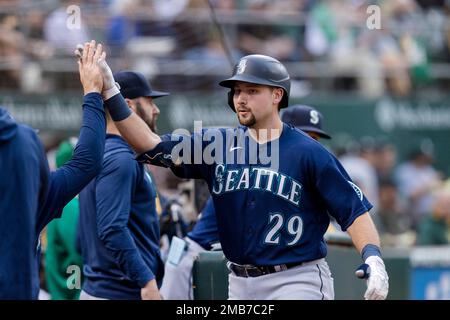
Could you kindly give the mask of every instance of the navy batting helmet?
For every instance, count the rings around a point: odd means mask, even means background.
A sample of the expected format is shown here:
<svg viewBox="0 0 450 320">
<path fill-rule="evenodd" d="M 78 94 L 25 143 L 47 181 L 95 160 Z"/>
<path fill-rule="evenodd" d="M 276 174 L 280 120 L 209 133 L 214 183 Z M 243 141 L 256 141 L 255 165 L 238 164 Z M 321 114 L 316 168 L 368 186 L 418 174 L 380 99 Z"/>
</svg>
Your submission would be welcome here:
<svg viewBox="0 0 450 320">
<path fill-rule="evenodd" d="M 249 83 L 265 85 L 282 88 L 284 90 L 284 94 L 280 103 L 280 108 L 284 108 L 288 106 L 288 101 L 290 90 L 290 77 L 284 65 L 279 61 L 271 57 L 263 55 L 254 54 L 245 56 L 235 65 L 232 77 L 224 80 L 219 83 L 220 85 L 231 89 L 228 95 L 228 103 L 234 112 L 235 110 L 233 101 L 234 89 L 234 85 L 236 81 L 248 82 Z"/>
</svg>

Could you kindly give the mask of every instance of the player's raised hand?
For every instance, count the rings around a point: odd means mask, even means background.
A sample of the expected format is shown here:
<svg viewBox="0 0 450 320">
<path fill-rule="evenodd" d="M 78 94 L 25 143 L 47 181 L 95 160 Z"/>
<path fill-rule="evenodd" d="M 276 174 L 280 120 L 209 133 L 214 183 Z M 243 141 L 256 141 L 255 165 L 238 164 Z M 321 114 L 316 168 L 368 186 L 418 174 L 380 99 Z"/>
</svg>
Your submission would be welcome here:
<svg viewBox="0 0 450 320">
<path fill-rule="evenodd" d="M 100 67 L 99 62 L 105 59 L 105 54 L 101 44 L 96 45 L 95 41 L 93 40 L 84 44 L 82 55 L 78 62 L 79 68 L 80 80 L 83 86 L 84 93 L 85 95 L 91 92 L 96 92 L 101 93 L 103 88 L 103 79 Z"/>
<path fill-rule="evenodd" d="M 105 101 L 119 93 L 120 91 L 118 86 L 114 79 L 112 71 L 106 61 L 106 52 L 103 57 L 98 61 L 102 73 L 103 81 L 103 85 L 102 96 Z M 74 54 L 81 60 L 83 59 L 84 49 L 84 45 L 78 44 Z"/>
<path fill-rule="evenodd" d="M 356 271 L 356 275 L 361 278 L 367 278 L 367 289 L 364 296 L 365 300 L 383 300 L 387 298 L 389 287 L 389 278 L 387 274 L 383 260 L 377 256 L 371 256 L 366 259 L 364 266 L 366 268 L 360 268 Z"/>
</svg>

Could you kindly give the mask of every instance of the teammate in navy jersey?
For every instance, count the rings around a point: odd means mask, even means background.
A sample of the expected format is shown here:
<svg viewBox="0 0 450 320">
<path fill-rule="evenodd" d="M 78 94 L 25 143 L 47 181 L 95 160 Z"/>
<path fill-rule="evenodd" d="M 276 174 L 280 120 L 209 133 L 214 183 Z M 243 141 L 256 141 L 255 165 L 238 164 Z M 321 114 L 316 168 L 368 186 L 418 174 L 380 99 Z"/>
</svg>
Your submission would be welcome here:
<svg viewBox="0 0 450 320">
<path fill-rule="evenodd" d="M 290 88 L 290 78 L 286 69 L 278 60 L 262 55 L 250 55 L 242 58 L 235 67 L 232 76 L 219 84 L 230 89 L 227 103 L 236 113 L 241 126 L 235 129 L 219 129 L 197 132 L 187 137 L 183 135 L 165 135 L 161 137 L 148 130 L 135 114 L 130 112 L 120 94 L 112 98 L 109 107 L 112 117 L 121 133 L 130 144 L 140 155 L 137 160 L 170 168 L 176 175 L 186 178 L 201 178 L 207 182 L 212 195 L 222 248 L 229 263 L 229 299 L 334 299 L 333 281 L 325 258 L 327 251 L 323 236 L 329 224 L 328 212 L 334 217 L 343 230 L 347 230 L 364 261 L 369 267 L 368 287 L 364 295 L 366 299 L 385 299 L 388 292 L 388 278 L 380 252 L 379 236 L 368 212 L 372 207 L 360 190 L 352 181 L 336 158 L 318 143 L 299 130 L 281 121 L 278 109 L 287 107 Z"/>
<path fill-rule="evenodd" d="M 107 131 L 102 169 L 99 175 L 80 193 L 80 235 L 84 265 L 85 279 L 80 297 L 81 300 L 98 299 L 127 299 L 160 300 L 159 288 L 161 284 L 164 268 L 159 246 L 160 236 L 158 215 L 156 209 L 156 188 L 149 174 L 145 170 L 144 165 L 135 161 L 133 151 L 117 130 L 111 118 L 107 114 Z M 153 90 L 143 74 L 130 71 L 121 71 L 114 75 L 120 87 L 121 93 L 129 105 L 145 122 L 152 131 L 156 131 L 156 121 L 160 112 L 154 100 L 170 93 Z"/>
<path fill-rule="evenodd" d="M 38 299 L 39 288 L 40 233 L 52 219 L 60 217 L 66 204 L 78 194 L 101 169 L 101 159 L 103 155 L 105 136 L 105 114 L 101 95 L 103 83 L 98 61 L 105 58 L 101 45 L 95 46 L 95 41 L 84 45 L 83 61 L 79 65 L 79 71 L 84 93 L 83 106 L 83 118 L 78 141 L 72 159 L 55 171 L 50 172 L 43 145 L 34 130 L 27 126 L 16 122 L 4 109 L 0 108 L 0 165 L 2 172 L 0 183 L 0 299 Z"/>
<path fill-rule="evenodd" d="M 185 247 L 179 261 L 166 261 L 163 283 L 161 289 L 161 293 L 164 299 L 173 300 L 193 300 L 192 272 L 194 261 L 198 256 L 200 252 L 208 251 L 212 249 L 214 245 L 219 243 L 219 235 L 217 225 L 217 221 L 211 196 L 209 198 L 198 219 L 192 231 L 188 233 L 182 242 L 174 242 L 171 247 L 180 246 Z M 322 138 L 327 139 L 332 139 L 322 128 L 323 117 L 321 113 L 312 107 L 303 105 L 295 105 L 290 107 L 282 114 L 282 121 L 292 125 L 305 132 L 312 138 L 318 141 Z M 175 250 L 175 248 L 170 249 Z"/>
</svg>

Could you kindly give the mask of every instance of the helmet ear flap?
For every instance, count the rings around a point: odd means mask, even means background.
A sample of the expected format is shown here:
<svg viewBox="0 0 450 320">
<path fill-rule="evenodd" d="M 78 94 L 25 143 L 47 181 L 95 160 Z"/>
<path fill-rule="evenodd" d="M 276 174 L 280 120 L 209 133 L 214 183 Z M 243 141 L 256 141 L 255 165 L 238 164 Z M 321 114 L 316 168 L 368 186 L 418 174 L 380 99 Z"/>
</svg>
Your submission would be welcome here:
<svg viewBox="0 0 450 320">
<path fill-rule="evenodd" d="M 228 93 L 228 104 L 233 111 L 236 112 L 233 100 L 234 93 L 234 89 L 231 89 Z"/>
<path fill-rule="evenodd" d="M 281 100 L 279 105 L 279 109 L 283 108 L 287 108 L 288 106 L 288 100 L 289 98 L 287 93 L 286 90 L 283 89 L 284 93 L 283 91 L 283 96 Z"/>
</svg>

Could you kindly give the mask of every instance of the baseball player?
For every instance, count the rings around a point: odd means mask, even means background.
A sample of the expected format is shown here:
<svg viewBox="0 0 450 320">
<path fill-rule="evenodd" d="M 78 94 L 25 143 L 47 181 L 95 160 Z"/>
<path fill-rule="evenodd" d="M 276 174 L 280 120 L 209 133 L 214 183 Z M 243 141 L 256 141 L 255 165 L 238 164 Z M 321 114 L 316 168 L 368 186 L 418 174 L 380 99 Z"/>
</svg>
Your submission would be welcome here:
<svg viewBox="0 0 450 320">
<path fill-rule="evenodd" d="M 160 237 L 158 216 L 156 209 L 156 188 L 150 176 L 146 171 L 144 165 L 135 161 L 133 151 L 120 134 L 111 118 L 107 115 L 107 131 L 102 171 L 80 194 L 80 234 L 84 264 L 85 282 L 79 299 L 135 299 L 156 300 L 161 298 L 158 289 L 162 280 L 164 269 L 159 246 Z M 140 117 L 152 131 L 156 132 L 156 121 L 160 112 L 154 100 L 170 93 L 153 90 L 142 73 L 123 71 L 115 74 L 115 79 L 120 86 L 120 91 L 130 109 Z"/>
<path fill-rule="evenodd" d="M 171 134 L 160 137 L 149 130 L 145 131 L 139 117 L 129 111 L 124 100 L 118 93 L 107 104 L 112 117 L 121 133 L 135 150 L 141 154 L 137 160 L 170 168 L 176 175 L 186 178 L 198 178 L 206 180 L 212 195 L 222 248 L 229 263 L 229 299 L 334 299 L 333 282 L 326 260 L 326 246 L 323 236 L 329 224 L 328 212 L 335 218 L 343 230 L 347 230 L 362 258 L 369 267 L 368 287 L 365 293 L 365 299 L 385 299 L 388 292 L 388 278 L 380 251 L 379 236 L 368 212 L 372 207 L 358 187 L 354 184 L 337 159 L 318 143 L 299 130 L 281 121 L 278 110 L 287 107 L 290 88 L 290 77 L 285 67 L 276 59 L 262 55 L 251 55 L 241 58 L 235 67 L 232 76 L 219 84 L 230 89 L 227 103 L 236 114 L 241 126 L 234 129 L 213 129 L 195 133 L 189 136 Z"/>
<path fill-rule="evenodd" d="M 105 117 L 101 94 L 103 87 L 102 75 L 98 62 L 105 58 L 101 45 L 96 46 L 95 41 L 84 45 L 83 61 L 79 63 L 79 73 L 84 92 L 83 117 L 79 138 L 72 159 L 55 171 L 50 172 L 44 149 L 34 130 L 24 125 L 16 123 L 6 110 L 0 108 L 0 165 L 2 169 L 0 206 L 0 299 L 37 299 L 39 291 L 39 280 L 38 271 L 40 252 L 39 236 L 44 227 L 53 219 L 60 217 L 64 206 L 81 191 L 100 170 L 101 159 L 103 155 L 105 135 Z"/>
<path fill-rule="evenodd" d="M 165 274 L 161 289 L 161 293 L 164 298 L 170 300 L 193 300 L 192 272 L 194 261 L 200 252 L 211 250 L 213 246 L 219 242 L 219 235 L 217 227 L 217 221 L 212 198 L 210 197 L 200 215 L 192 231 L 181 241 L 178 240 L 172 244 L 171 248 L 174 252 L 177 246 L 183 246 L 184 251 L 179 261 L 169 259 L 165 265 Z M 299 129 L 304 131 L 312 138 L 316 140 L 321 140 L 319 138 L 332 139 L 322 128 L 323 117 L 321 113 L 312 107 L 303 105 L 295 105 L 290 107 L 282 114 L 282 121 L 292 125 Z"/>
</svg>

